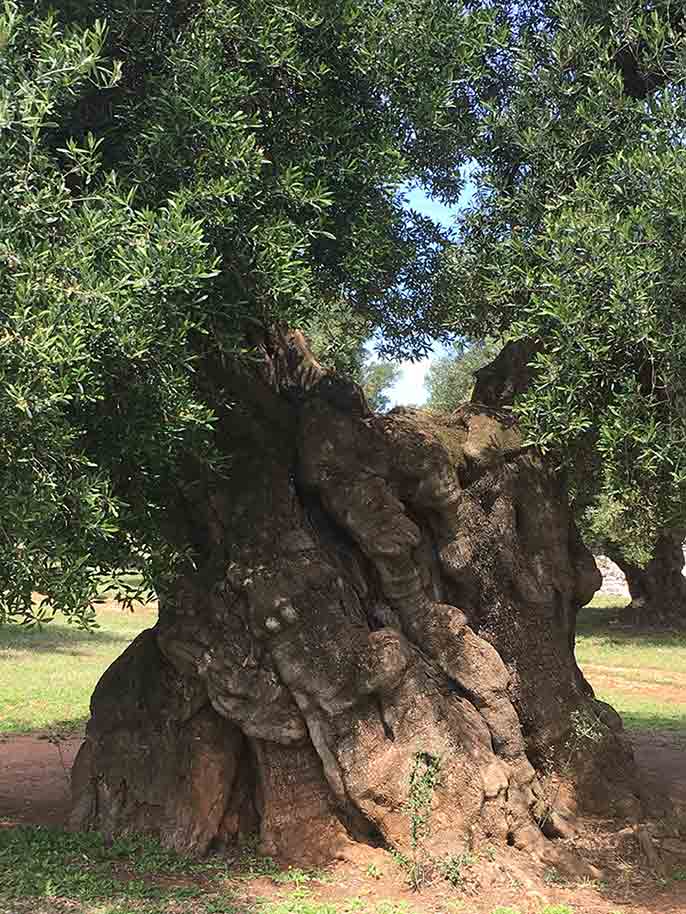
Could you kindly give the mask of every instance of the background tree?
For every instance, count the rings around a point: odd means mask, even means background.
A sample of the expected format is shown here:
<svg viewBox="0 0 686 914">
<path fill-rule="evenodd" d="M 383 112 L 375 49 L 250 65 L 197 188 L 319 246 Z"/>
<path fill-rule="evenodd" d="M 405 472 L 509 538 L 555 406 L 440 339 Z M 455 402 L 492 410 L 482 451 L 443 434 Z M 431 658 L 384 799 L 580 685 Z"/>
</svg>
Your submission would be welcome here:
<svg viewBox="0 0 686 914">
<path fill-rule="evenodd" d="M 391 405 L 389 391 L 400 377 L 401 369 L 397 362 L 381 361 L 374 360 L 372 356 L 368 356 L 363 364 L 359 382 L 363 390 L 367 403 L 372 410 L 378 412 L 386 412 Z"/>
<path fill-rule="evenodd" d="M 375 359 L 368 347 L 372 343 L 373 324 L 358 313 L 352 311 L 344 303 L 332 306 L 314 316 L 303 328 L 306 338 L 314 356 L 322 364 L 341 373 L 346 374 L 361 386 L 369 406 L 374 411 L 384 412 L 390 407 L 388 392 L 400 376 L 401 370 L 397 362 Z"/>
<path fill-rule="evenodd" d="M 637 543 L 635 537 L 627 539 L 624 524 L 624 514 L 611 499 L 602 498 L 582 515 L 580 526 L 586 543 L 597 554 L 604 554 L 613 560 L 624 573 L 632 601 L 619 614 L 623 623 L 646 627 L 683 627 L 686 610 L 686 578 L 683 574 L 685 530 L 661 530 L 654 543 L 643 544 Z"/>
<path fill-rule="evenodd" d="M 453 350 L 451 354 L 437 357 L 431 360 L 425 383 L 428 391 L 427 408 L 448 412 L 455 410 L 471 399 L 475 383 L 474 373 L 493 360 L 501 348 L 497 342 L 491 340 L 477 341 L 462 340 L 453 344 Z"/>
<path fill-rule="evenodd" d="M 108 32 L 84 24 L 90 4 L 64 7 L 73 21 L 62 26 L 31 4 L 4 7 L 0 28 L 3 39 L 3 307 L 7 320 L 2 394 L 9 419 L 24 411 L 23 450 L 3 454 L 7 492 L 14 478 L 36 486 L 24 513 L 3 515 L 2 549 L 24 569 L 23 590 L 4 577 L 5 606 L 14 617 L 29 616 L 32 559 L 36 556 L 48 597 L 68 592 L 65 573 L 80 574 L 82 606 L 101 574 L 136 556 L 159 596 L 159 619 L 104 674 L 93 697 L 88 734 L 74 769 L 74 824 L 114 831 L 156 831 L 168 844 L 194 852 L 259 831 L 263 851 L 304 860 L 344 853 L 354 840 L 408 849 L 411 825 L 404 812 L 411 763 L 419 751 L 442 760 L 427 851 L 439 856 L 463 851 L 467 843 L 512 843 L 545 861 L 588 872 L 545 838 L 569 833 L 567 817 L 548 807 L 537 773 L 558 766 L 578 802 L 633 809 L 631 757 L 617 733 L 617 717 L 594 698 L 573 657 L 575 613 L 597 587 L 598 575 L 575 530 L 561 487 L 495 401 L 438 420 L 417 410 L 375 416 L 356 384 L 318 364 L 301 333 L 334 308 L 381 330 L 388 345 L 420 354 L 445 323 L 431 283 L 447 241 L 431 222 L 405 212 L 399 189 L 416 177 L 449 201 L 460 193 L 459 167 L 473 130 L 474 84 L 494 16 L 447 2 L 298 0 L 277 6 L 260 0 L 141 7 L 117 0 Z M 44 520 L 30 513 L 47 504 L 61 553 L 55 558 Z"/>
<path fill-rule="evenodd" d="M 679 239 L 686 215 L 682 194 L 686 153 L 682 140 L 685 111 L 682 17 L 670 3 L 648 5 L 627 0 L 598 5 L 576 0 L 515 6 L 501 10 L 502 40 L 489 58 L 493 90 L 485 103 L 474 179 L 479 189 L 462 224 L 461 241 L 449 253 L 444 280 L 453 300 L 455 327 L 479 337 L 502 334 L 515 347 L 524 353 L 521 367 L 528 365 L 513 406 L 531 441 L 549 453 L 566 474 L 578 512 L 610 503 L 627 560 L 650 553 L 661 532 L 684 528 L 686 509 L 684 361 L 686 356 L 681 315 L 686 273 Z M 671 594 L 662 589 L 660 615 L 685 618 L 679 587 Z"/>
</svg>

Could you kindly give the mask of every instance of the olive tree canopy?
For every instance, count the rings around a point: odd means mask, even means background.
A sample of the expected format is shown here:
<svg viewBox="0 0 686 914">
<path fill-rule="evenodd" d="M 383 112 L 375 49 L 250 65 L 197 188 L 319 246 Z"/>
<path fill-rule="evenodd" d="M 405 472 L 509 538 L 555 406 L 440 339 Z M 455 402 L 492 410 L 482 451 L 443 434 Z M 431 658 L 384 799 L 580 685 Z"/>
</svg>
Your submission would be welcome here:
<svg viewBox="0 0 686 914">
<path fill-rule="evenodd" d="M 456 330 L 480 338 L 503 335 L 520 353 L 521 384 L 513 386 L 514 409 L 532 442 L 549 452 L 567 473 L 572 496 L 602 527 L 611 516 L 612 535 L 632 559 L 645 562 L 660 531 L 686 526 L 686 332 L 683 316 L 686 264 L 683 244 L 686 216 L 683 191 L 686 165 L 686 37 L 680 5 L 623 0 L 593 3 L 581 0 L 501 5 L 501 39 L 487 59 L 490 75 L 482 76 L 480 141 L 472 175 L 478 190 L 461 224 L 460 242 L 448 252 L 443 280 Z"/>
</svg>

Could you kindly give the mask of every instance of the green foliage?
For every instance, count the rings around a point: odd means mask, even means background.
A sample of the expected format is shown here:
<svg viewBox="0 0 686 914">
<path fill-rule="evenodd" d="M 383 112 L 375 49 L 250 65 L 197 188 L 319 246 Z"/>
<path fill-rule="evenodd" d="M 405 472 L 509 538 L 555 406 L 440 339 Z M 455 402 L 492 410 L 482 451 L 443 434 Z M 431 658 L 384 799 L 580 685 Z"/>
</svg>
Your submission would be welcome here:
<svg viewBox="0 0 686 914">
<path fill-rule="evenodd" d="M 585 542 L 594 550 L 602 553 L 609 543 L 621 552 L 625 559 L 641 567 L 645 567 L 653 556 L 653 543 L 644 539 L 640 528 L 641 518 L 627 508 L 627 496 L 619 500 L 602 491 L 579 519 L 581 531 Z"/>
<path fill-rule="evenodd" d="M 93 603 L 104 573 L 117 578 L 132 567 L 142 570 L 145 588 L 159 588 L 181 567 L 194 567 L 197 545 L 183 527 L 188 494 L 212 485 L 230 470 L 234 398 L 226 388 L 225 373 L 254 365 L 260 331 L 276 324 L 307 327 L 323 322 L 331 310 L 342 309 L 361 335 L 382 324 L 387 344 L 421 353 L 438 323 L 429 280 L 447 241 L 433 223 L 403 210 L 401 189 L 412 177 L 432 186 L 447 200 L 457 198 L 471 101 L 464 75 L 477 63 L 493 14 L 466 10 L 460 2 L 291 0 L 276 6 L 263 0 L 141 5 L 137 0 L 103 0 L 93 21 L 93 4 L 67 0 L 56 15 L 43 4 L 4 0 L 0 13 L 0 415 L 4 432 L 0 458 L 0 621 L 48 621 L 57 610 L 83 625 L 93 624 Z M 35 606 L 34 591 L 47 598 Z"/>
<path fill-rule="evenodd" d="M 624 532 L 624 539 L 648 548 L 660 527 L 678 526 L 686 517 L 686 333 L 683 316 L 686 263 L 679 240 L 686 229 L 683 189 L 686 176 L 686 105 L 682 23 L 671 4 L 655 4 L 651 10 L 633 0 L 617 0 L 596 6 L 583 0 L 557 0 L 543 3 L 503 4 L 499 40 L 489 57 L 491 93 L 484 100 L 474 176 L 478 191 L 462 225 L 460 242 L 448 255 L 442 282 L 451 297 L 455 329 L 481 339 L 490 334 L 536 342 L 534 381 L 514 405 L 531 441 L 552 454 L 568 473 L 571 491 L 582 507 L 606 498 Z"/>
<path fill-rule="evenodd" d="M 369 320 L 355 311 L 343 301 L 336 301 L 313 315 L 302 326 L 313 354 L 322 365 L 352 377 L 359 382 L 363 363 L 367 355 L 365 343 L 372 331 L 372 325 Z"/>
<path fill-rule="evenodd" d="M 395 362 L 387 362 L 377 361 L 367 358 L 362 365 L 360 382 L 371 410 L 378 412 L 386 412 L 390 405 L 389 390 L 397 381 L 401 373 L 400 366 Z"/>
<path fill-rule="evenodd" d="M 325 312 L 316 314 L 304 328 L 312 351 L 320 363 L 349 376 L 362 386 L 369 406 L 373 411 L 384 412 L 389 408 L 390 402 L 388 391 L 396 382 L 402 370 L 396 361 L 376 361 L 365 344 L 372 330 L 371 323 L 339 302 L 334 304 Z"/>
<path fill-rule="evenodd" d="M 104 567 L 116 574 L 132 562 L 150 568 L 154 563 L 141 552 L 148 549 L 127 523 L 133 489 L 149 478 L 151 509 L 163 475 L 171 472 L 180 448 L 200 448 L 211 426 L 211 410 L 192 398 L 191 375 L 195 355 L 183 348 L 192 320 L 193 304 L 217 264 L 198 222 L 177 198 L 154 211 L 137 206 L 135 188 L 100 168 L 101 140 L 88 133 L 81 144 L 72 139 L 54 140 L 61 116 L 87 93 L 113 91 L 122 75 L 122 66 L 105 60 L 106 29 L 100 21 L 85 29 L 62 29 L 53 15 L 23 14 L 19 6 L 7 1 L 0 17 L 0 32 L 3 36 L 0 179 L 0 309 L 0 415 L 7 430 L 0 456 L 0 501 L 3 506 L 3 533 L 0 550 L 3 586 L 0 619 L 48 620 L 57 609 L 90 625 Z M 34 609 L 32 590 L 46 596 Z"/>
<path fill-rule="evenodd" d="M 430 364 L 425 383 L 428 391 L 427 407 L 432 410 L 450 412 L 462 404 L 470 400 L 474 386 L 474 374 L 478 369 L 491 362 L 502 348 L 496 341 L 489 339 L 483 342 L 463 340 L 453 345 L 453 353 L 433 359 Z"/>
</svg>

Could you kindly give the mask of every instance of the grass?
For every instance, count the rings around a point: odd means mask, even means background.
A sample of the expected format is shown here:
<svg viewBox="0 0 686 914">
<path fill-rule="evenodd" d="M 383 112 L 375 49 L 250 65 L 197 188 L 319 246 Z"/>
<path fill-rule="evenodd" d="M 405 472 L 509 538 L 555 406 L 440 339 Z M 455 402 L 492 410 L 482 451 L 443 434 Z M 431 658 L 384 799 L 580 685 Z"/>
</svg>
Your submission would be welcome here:
<svg viewBox="0 0 686 914">
<path fill-rule="evenodd" d="M 58 618 L 41 627 L 0 626 L 0 735 L 15 734 L 47 730 L 66 735 L 79 730 L 87 718 L 91 693 L 101 674 L 141 630 L 155 624 L 156 612 L 153 607 L 142 608 L 133 613 L 120 610 L 111 602 L 98 612 L 99 629 L 92 633 L 81 631 Z"/>
<path fill-rule="evenodd" d="M 403 900 L 355 896 L 326 901 L 316 897 L 311 890 L 300 885 L 279 897 L 262 898 L 240 891 L 243 884 L 235 878 L 242 873 L 245 860 L 231 862 L 217 856 L 200 862 L 181 857 L 163 848 L 153 839 L 135 836 L 117 840 L 108 848 L 97 833 L 74 834 L 48 829 L 26 827 L 0 831 L 0 914 L 142 914 L 417 914 L 416 909 Z M 571 908 L 560 904 L 541 907 L 536 914 L 574 914 Z M 499 907 L 491 914 L 519 914 L 518 909 Z M 269 877 L 278 895 L 282 884 L 275 873 Z"/>
<path fill-rule="evenodd" d="M 121 838 L 107 848 L 97 833 L 73 834 L 50 829 L 23 827 L 0 831 L 0 914 L 159 914 L 417 914 L 416 910 L 404 901 L 355 896 L 334 901 L 318 899 L 290 870 L 280 871 L 269 862 L 261 865 L 249 851 L 233 862 L 217 857 L 195 862 L 164 849 L 153 839 L 140 836 Z M 243 892 L 245 871 L 267 873 L 276 894 L 286 885 L 289 891 L 280 897 L 262 898 Z M 574 914 L 568 907 L 546 907 L 537 914 Z M 297 870 L 298 875 L 308 874 L 308 882 L 322 881 L 320 874 Z M 495 912 L 518 914 L 512 909 L 498 908 Z"/>
<path fill-rule="evenodd" d="M 45 828 L 21 827 L 0 831 L 0 871 L 3 875 L 0 885 L 0 911 L 3 902 L 25 899 L 49 899 L 57 905 L 61 900 L 89 904 L 88 910 L 103 912 L 122 912 L 126 907 L 144 912 L 163 910 L 160 906 L 199 897 L 202 893 L 202 886 L 181 882 L 179 877 L 201 874 L 207 877 L 217 877 L 216 866 L 193 863 L 164 849 L 153 840 L 141 837 L 130 837 L 118 840 L 107 849 L 98 833 L 72 834 Z M 221 893 L 209 891 L 207 901 L 214 902 Z"/>
<path fill-rule="evenodd" d="M 45 911 L 61 911 L 61 904 L 76 914 L 174 914 L 236 914 L 245 910 L 259 914 L 277 914 L 277 905 L 262 903 L 255 899 L 238 904 L 238 892 L 246 875 L 267 877 L 274 886 L 296 887 L 289 897 L 292 911 L 297 914 L 296 900 L 299 904 L 310 895 L 301 885 L 326 880 L 323 873 L 291 868 L 281 871 L 268 857 L 261 860 L 248 848 L 237 860 L 215 856 L 198 862 L 163 848 L 154 838 L 136 835 L 119 838 L 107 847 L 98 833 L 66 833 L 59 830 L 31 827 L 17 827 L 0 831 L 0 912 L 20 910 L 24 901 L 33 900 L 32 914 L 43 911 L 42 902 L 51 905 Z M 301 904 L 299 914 L 307 914 L 306 906 Z"/>
<path fill-rule="evenodd" d="M 548 905 L 538 911 L 538 914 L 574 914 L 573 909 L 565 905 Z M 510 907 L 497 907 L 491 914 L 520 914 L 520 910 Z"/>
<path fill-rule="evenodd" d="M 620 712 L 627 728 L 643 730 L 667 730 L 686 734 L 686 633 L 666 632 L 639 632 L 615 622 L 619 611 L 628 601 L 621 597 L 598 596 L 580 611 L 578 618 L 576 657 L 581 667 L 600 699 L 608 702 Z"/>
</svg>

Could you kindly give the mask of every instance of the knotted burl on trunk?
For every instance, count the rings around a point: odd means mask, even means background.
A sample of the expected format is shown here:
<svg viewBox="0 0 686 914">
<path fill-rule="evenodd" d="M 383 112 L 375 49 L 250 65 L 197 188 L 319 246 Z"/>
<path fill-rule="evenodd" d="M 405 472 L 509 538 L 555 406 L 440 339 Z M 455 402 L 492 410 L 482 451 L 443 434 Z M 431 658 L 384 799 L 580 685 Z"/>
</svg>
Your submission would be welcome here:
<svg viewBox="0 0 686 914">
<path fill-rule="evenodd" d="M 571 862 L 545 837 L 563 834 L 574 803 L 630 809 L 634 768 L 612 713 L 594 698 L 573 657 L 575 615 L 601 582 L 592 558 L 580 542 L 559 483 L 522 439 L 509 414 L 473 403 L 446 417 L 408 408 L 371 415 L 356 385 L 308 366 L 307 383 L 294 383 L 292 371 L 252 377 L 253 392 L 232 414 L 234 453 L 230 478 L 195 487 L 190 515 L 206 548 L 200 563 L 160 594 L 159 623 L 140 635 L 104 675 L 95 690 L 87 736 L 74 768 L 73 825 L 114 832 L 148 830 L 176 849 L 199 853 L 258 832 L 262 851 L 284 860 L 315 862 L 346 854 L 359 842 L 408 850 L 410 826 L 407 804 L 410 769 L 418 752 L 440 760 L 440 776 L 433 794 L 426 852 L 439 857 L 489 842 L 514 844 L 557 864 Z M 540 777 L 551 773 L 565 784 L 566 808 L 557 811 Z"/>
</svg>

